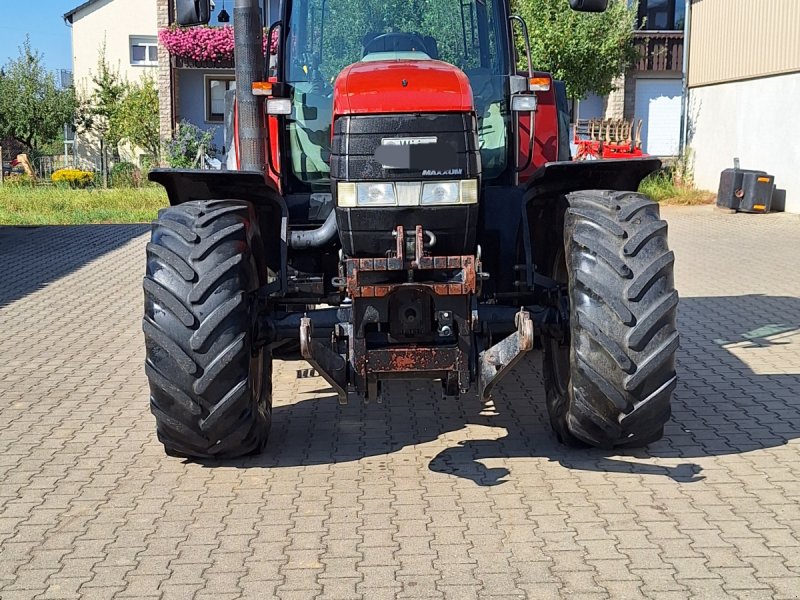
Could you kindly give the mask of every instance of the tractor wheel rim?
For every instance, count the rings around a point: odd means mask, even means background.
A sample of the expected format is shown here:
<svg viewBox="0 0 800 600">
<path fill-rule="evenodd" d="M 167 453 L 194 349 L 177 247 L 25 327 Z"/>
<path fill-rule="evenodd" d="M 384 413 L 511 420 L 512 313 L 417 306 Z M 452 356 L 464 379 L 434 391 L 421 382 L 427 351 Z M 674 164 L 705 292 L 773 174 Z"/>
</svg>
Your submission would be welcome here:
<svg viewBox="0 0 800 600">
<path fill-rule="evenodd" d="M 261 399 L 261 395 L 263 388 L 263 350 L 259 350 L 251 359 L 250 364 L 250 385 L 252 396 L 260 403 Z"/>
<path fill-rule="evenodd" d="M 565 339 L 561 342 L 553 338 L 549 339 L 556 389 L 560 395 L 567 395 L 570 378 L 570 333 L 567 329 Z M 560 249 L 556 256 L 553 268 L 553 279 L 557 282 L 566 286 L 568 285 L 568 275 L 565 256 L 563 249 Z"/>
</svg>

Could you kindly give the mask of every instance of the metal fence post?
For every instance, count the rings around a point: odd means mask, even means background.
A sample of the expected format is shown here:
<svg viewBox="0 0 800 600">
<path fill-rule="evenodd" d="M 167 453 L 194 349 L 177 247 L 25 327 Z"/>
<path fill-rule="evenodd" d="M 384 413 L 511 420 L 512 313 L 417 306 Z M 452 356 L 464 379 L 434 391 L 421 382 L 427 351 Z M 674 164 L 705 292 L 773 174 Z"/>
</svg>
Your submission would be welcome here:
<svg viewBox="0 0 800 600">
<path fill-rule="evenodd" d="M 107 159 L 107 153 L 104 139 L 101 138 L 100 143 L 100 153 L 101 169 L 102 185 L 104 189 L 109 188 L 109 183 Z"/>
</svg>

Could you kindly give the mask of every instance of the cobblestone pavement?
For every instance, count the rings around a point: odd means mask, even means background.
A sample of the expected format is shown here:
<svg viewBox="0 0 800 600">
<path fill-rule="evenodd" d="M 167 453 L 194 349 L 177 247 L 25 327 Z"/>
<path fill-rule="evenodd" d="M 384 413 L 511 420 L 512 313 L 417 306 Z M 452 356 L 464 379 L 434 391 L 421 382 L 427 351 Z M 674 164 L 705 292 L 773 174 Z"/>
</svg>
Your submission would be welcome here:
<svg viewBox="0 0 800 600">
<path fill-rule="evenodd" d="M 386 404 L 339 406 L 323 382 L 301 362 L 277 365 L 275 423 L 270 445 L 262 456 L 218 465 L 193 464 L 165 457 L 154 436 L 142 366 L 141 291 L 146 225 L 0 230 L 0 598 L 311 598 L 553 598 L 799 598 L 800 594 L 800 218 L 794 216 L 726 216 L 701 208 L 665 210 L 678 260 L 676 277 L 682 294 L 680 384 L 665 439 L 647 449 L 620 455 L 559 447 L 548 429 L 538 371 L 518 372 L 503 385 L 492 405 L 442 402 L 432 386 L 417 383 L 390 387 Z"/>
</svg>

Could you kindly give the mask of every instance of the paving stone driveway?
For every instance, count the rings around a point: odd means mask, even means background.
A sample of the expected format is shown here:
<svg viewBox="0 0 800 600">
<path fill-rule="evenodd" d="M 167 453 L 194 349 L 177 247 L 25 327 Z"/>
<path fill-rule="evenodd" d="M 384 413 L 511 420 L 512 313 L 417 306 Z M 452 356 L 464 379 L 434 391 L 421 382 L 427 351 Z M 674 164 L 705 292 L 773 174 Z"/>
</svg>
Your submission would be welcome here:
<svg viewBox="0 0 800 600">
<path fill-rule="evenodd" d="M 725 216 L 703 209 L 666 209 L 682 295 L 680 381 L 666 438 L 648 449 L 623 455 L 562 449 L 548 431 L 538 371 L 513 375 L 487 407 L 470 398 L 457 404 L 441 402 L 433 386 L 418 384 L 391 386 L 387 404 L 338 406 L 321 378 L 311 376 L 304 363 L 280 363 L 276 373 L 275 424 L 269 448 L 261 457 L 215 465 L 192 464 L 163 456 L 148 409 L 140 324 L 145 226 L 18 229 L 0 228 L 0 598 L 298 598 L 365 599 L 425 597 L 636 598 L 799 598 L 800 589 L 800 218 L 789 216 Z"/>
</svg>

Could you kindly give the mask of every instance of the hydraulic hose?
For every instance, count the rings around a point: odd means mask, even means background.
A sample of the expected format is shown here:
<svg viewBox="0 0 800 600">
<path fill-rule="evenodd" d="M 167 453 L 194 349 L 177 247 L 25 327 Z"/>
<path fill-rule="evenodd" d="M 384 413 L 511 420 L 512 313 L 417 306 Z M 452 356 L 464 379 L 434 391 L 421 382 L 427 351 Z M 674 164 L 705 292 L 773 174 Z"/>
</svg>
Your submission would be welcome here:
<svg viewBox="0 0 800 600">
<path fill-rule="evenodd" d="M 322 226 L 316 229 L 308 230 L 292 231 L 290 234 L 289 244 L 292 249 L 304 249 L 321 247 L 331 241 L 337 231 L 337 227 L 335 211 L 333 209 L 326 219 Z"/>
</svg>

